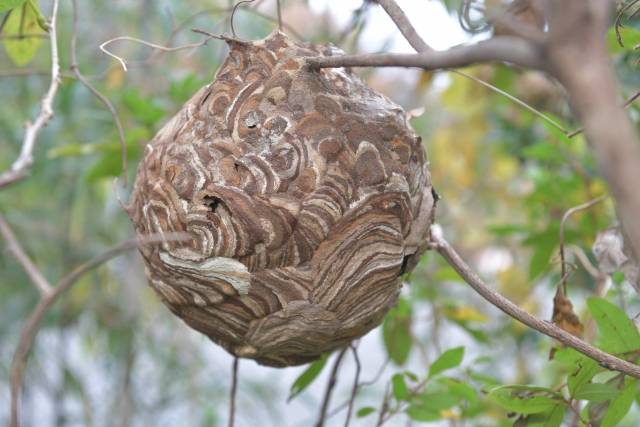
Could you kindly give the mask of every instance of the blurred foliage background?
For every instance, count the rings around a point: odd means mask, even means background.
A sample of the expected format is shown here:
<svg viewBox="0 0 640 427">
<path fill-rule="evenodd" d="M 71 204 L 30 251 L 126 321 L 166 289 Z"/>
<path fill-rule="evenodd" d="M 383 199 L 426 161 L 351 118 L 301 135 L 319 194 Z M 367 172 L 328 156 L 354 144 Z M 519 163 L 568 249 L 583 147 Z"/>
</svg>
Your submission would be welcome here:
<svg viewBox="0 0 640 427">
<path fill-rule="evenodd" d="M 455 73 L 365 69 L 357 71 L 375 88 L 408 110 L 425 108 L 412 122 L 425 144 L 434 186 L 441 197 L 436 218 L 450 242 L 496 290 L 526 310 L 549 320 L 560 272 L 557 257 L 560 221 L 566 210 L 608 192 L 581 135 L 569 139 L 550 124 L 496 92 Z M 146 285 L 142 263 L 133 251 L 85 275 L 48 313 L 30 355 L 21 407 L 23 426 L 215 426 L 227 424 L 232 357 L 173 317 Z M 511 320 L 472 292 L 437 253 L 428 253 L 405 285 L 399 306 L 391 312 L 384 325 L 359 341 L 360 384 L 351 425 L 375 426 L 385 399 L 390 410 L 384 425 L 401 426 L 429 422 L 444 426 L 549 425 L 524 421 L 482 393 L 495 385 L 526 384 L 561 389 L 573 366 L 548 360 L 553 341 Z M 74 18 L 71 2 L 62 0 L 58 20 L 59 46 L 64 80 L 54 103 L 55 117 L 39 135 L 30 178 L 0 192 L 0 209 L 28 253 L 50 281 L 55 282 L 81 263 L 134 234 L 128 218 L 114 195 L 113 180 L 122 173 L 120 146 L 114 122 L 106 108 L 70 72 L 70 43 Z M 224 43 L 212 40 L 200 48 L 163 53 L 132 42 L 116 42 L 107 48 L 128 61 L 128 73 L 97 47 L 113 37 L 128 36 L 177 47 L 203 40 L 188 30 L 195 27 L 215 33 L 230 32 L 229 10 L 234 2 L 193 0 L 89 1 L 79 2 L 78 61 L 81 72 L 113 103 L 123 125 L 128 153 L 128 188 L 116 190 L 126 203 L 144 145 L 198 88 L 210 82 L 228 50 Z M 309 426 L 317 419 L 334 355 L 325 364 L 281 370 L 261 367 L 250 361 L 241 361 L 236 426 Z M 9 58 L 15 40 L 4 37 L 0 58 L 0 171 L 17 159 L 23 137 L 23 122 L 37 116 L 40 99 L 49 86 L 50 48 L 46 39 L 32 39 L 33 60 Z M 363 34 L 374 30 L 371 15 L 381 12 L 376 4 L 353 2 L 353 13 L 341 21 L 331 14 L 332 0 L 319 8 L 304 0 L 286 0 L 281 7 L 286 34 L 318 43 L 332 42 L 349 53 L 386 51 L 393 41 L 374 46 Z M 9 379 L 12 357 L 26 319 L 36 304 L 39 295 L 13 257 L 2 255 L 0 267 L 0 425 L 8 425 Z M 562 88 L 543 74 L 502 65 L 483 65 L 463 70 L 530 104 L 570 130 L 575 128 Z M 595 264 L 591 249 L 597 233 L 616 222 L 614 205 L 610 200 L 570 216 L 564 237 Z M 278 26 L 275 1 L 265 0 L 239 8 L 233 24 L 240 38 L 261 39 Z M 356 370 L 355 358 L 347 352 L 340 370 L 326 425 L 343 424 Z M 633 49 L 617 47 L 614 33 L 609 30 L 613 58 L 621 83 L 621 100 L 640 88 Z M 568 294 L 584 324 L 589 315 L 585 298 L 594 295 L 596 280 L 580 265 L 568 279 Z M 633 317 L 640 309 L 638 293 L 617 273 L 607 299 Z M 635 426 L 640 422 L 639 403 L 618 425 Z M 623 32 L 631 47 L 640 33 L 637 19 Z M 560 421 L 576 426 L 580 418 L 563 407 Z M 445 0 L 441 3 L 453 17 L 458 13 L 460 2 Z M 52 0 L 40 0 L 43 15 L 51 14 Z M 419 384 L 424 401 L 407 396 Z M 637 124 L 640 115 L 635 103 L 628 110 Z M 604 371 L 597 378 L 602 384 L 614 375 Z"/>
</svg>

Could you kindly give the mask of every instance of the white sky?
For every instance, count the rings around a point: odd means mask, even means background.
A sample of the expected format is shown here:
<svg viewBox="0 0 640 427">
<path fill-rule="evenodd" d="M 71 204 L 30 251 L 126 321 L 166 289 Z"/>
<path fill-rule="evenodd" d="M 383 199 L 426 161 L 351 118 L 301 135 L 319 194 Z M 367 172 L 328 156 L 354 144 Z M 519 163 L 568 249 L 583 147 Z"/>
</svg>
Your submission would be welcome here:
<svg viewBox="0 0 640 427">
<path fill-rule="evenodd" d="M 443 5 L 439 2 L 427 0 L 397 0 L 397 2 L 410 19 L 420 36 L 432 47 L 437 50 L 443 50 L 470 40 L 470 36 L 461 29 L 456 19 L 449 15 Z M 360 47 L 370 50 L 379 48 L 392 37 L 394 41 L 389 51 L 400 53 L 413 53 L 414 51 L 399 32 L 381 7 L 374 4 L 369 9 L 368 22 L 360 41 L 367 42 Z M 329 10 L 338 24 L 345 25 L 350 21 L 352 12 L 361 6 L 363 0 L 310 0 L 309 3 L 312 10 L 319 13 Z"/>
</svg>

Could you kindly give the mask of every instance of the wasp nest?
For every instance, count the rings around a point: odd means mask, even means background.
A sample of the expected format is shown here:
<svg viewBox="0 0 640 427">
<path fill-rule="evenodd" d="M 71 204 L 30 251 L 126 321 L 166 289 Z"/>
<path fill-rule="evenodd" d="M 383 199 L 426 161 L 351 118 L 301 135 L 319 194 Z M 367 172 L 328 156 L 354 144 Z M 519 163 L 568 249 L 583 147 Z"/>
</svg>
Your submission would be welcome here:
<svg viewBox="0 0 640 427">
<path fill-rule="evenodd" d="M 401 108 L 373 90 L 349 69 L 312 70 L 305 66 L 305 58 L 343 54 L 333 46 L 293 42 L 277 30 L 264 40 L 254 42 L 229 40 L 231 52 L 213 82 L 196 93 L 150 142 L 140 163 L 129 212 L 139 236 L 180 232 L 188 233 L 192 240 L 141 246 L 149 284 L 173 313 L 233 354 L 272 366 L 298 365 L 318 358 L 323 353 L 342 347 L 380 324 L 388 310 L 396 303 L 401 284 L 401 275 L 414 267 L 426 249 L 434 204 L 424 149 Z"/>
</svg>

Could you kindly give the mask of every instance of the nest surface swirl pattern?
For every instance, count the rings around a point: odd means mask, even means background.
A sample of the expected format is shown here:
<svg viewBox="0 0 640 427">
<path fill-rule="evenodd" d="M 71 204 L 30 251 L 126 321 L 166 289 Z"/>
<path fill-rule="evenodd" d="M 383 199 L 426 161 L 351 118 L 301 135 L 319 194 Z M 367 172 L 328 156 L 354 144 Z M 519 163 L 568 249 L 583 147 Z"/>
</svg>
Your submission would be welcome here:
<svg viewBox="0 0 640 427">
<path fill-rule="evenodd" d="M 217 73 L 214 81 L 197 92 L 148 144 L 141 162 L 128 211 L 139 236 L 186 231 L 191 237 L 189 241 L 140 246 L 149 284 L 173 313 L 236 356 L 256 359 L 259 363 L 272 366 L 298 365 L 317 359 L 321 354 L 344 346 L 380 324 L 388 310 L 396 303 L 403 273 L 412 271 L 426 249 L 434 210 L 434 200 L 423 146 L 399 106 L 370 88 L 349 69 L 310 70 L 305 64 L 305 57 L 340 55 L 341 51 L 331 45 L 294 42 L 277 30 L 265 39 L 256 42 L 229 40 L 230 54 Z"/>
</svg>

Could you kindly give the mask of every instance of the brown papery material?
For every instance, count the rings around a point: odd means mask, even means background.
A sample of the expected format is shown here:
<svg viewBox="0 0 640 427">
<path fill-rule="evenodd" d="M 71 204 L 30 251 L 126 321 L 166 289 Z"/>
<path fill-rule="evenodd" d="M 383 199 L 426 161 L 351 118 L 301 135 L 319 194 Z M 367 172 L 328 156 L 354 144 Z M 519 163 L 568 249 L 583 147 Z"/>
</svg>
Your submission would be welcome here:
<svg viewBox="0 0 640 427">
<path fill-rule="evenodd" d="M 173 313 L 236 356 L 255 359 L 263 365 L 278 366 L 298 365 L 317 359 L 321 354 L 345 346 L 381 323 L 388 310 L 396 303 L 403 273 L 412 271 L 427 247 L 434 210 L 434 200 L 424 149 L 401 108 L 373 90 L 347 68 L 313 70 L 306 65 L 307 58 L 342 55 L 336 47 L 291 41 L 277 30 L 264 40 L 252 42 L 228 39 L 231 51 L 212 83 L 196 93 L 150 142 L 139 166 L 129 211 L 138 235 L 187 231 L 192 237 L 191 242 L 170 242 L 139 247 L 147 267 L 148 283 Z"/>
</svg>

